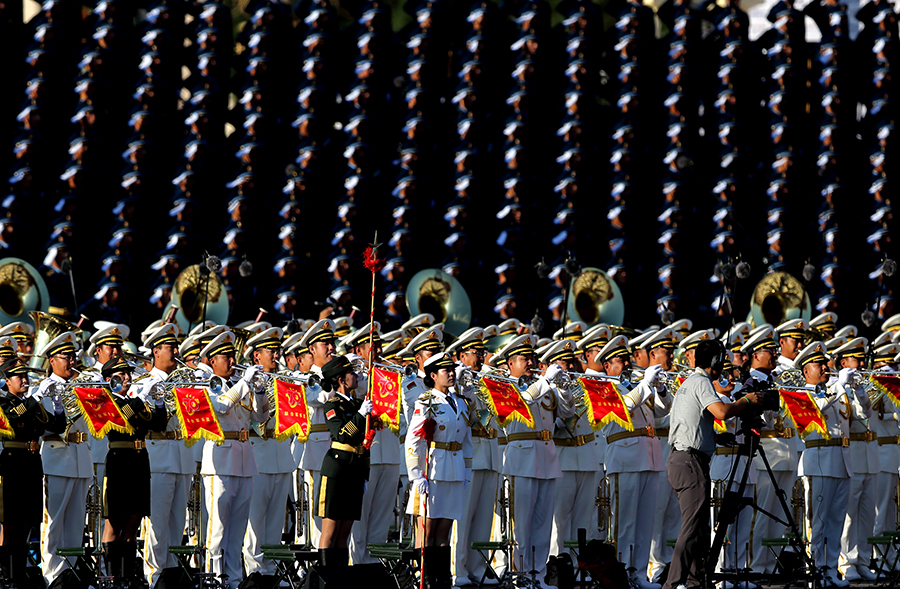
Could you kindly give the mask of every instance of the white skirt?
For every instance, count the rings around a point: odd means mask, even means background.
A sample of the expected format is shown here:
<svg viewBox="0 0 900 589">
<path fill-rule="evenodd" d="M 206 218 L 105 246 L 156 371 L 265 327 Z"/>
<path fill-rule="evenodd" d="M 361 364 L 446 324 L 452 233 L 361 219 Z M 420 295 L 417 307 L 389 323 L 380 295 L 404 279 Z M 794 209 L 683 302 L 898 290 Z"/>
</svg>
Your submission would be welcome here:
<svg viewBox="0 0 900 589">
<path fill-rule="evenodd" d="M 439 481 L 429 480 L 429 491 L 427 495 L 427 513 L 425 509 L 425 497 L 421 495 L 413 488 L 405 511 L 409 515 L 425 515 L 429 518 L 458 520 L 463 518 L 464 498 L 463 481 Z"/>
</svg>

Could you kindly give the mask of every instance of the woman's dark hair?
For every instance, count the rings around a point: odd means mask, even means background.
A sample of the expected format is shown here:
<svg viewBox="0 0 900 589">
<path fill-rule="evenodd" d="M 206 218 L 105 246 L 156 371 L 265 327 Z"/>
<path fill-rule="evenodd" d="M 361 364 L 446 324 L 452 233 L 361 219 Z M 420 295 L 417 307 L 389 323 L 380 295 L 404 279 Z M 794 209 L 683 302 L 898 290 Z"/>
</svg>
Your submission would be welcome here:
<svg viewBox="0 0 900 589">
<path fill-rule="evenodd" d="M 326 392 L 336 391 L 339 387 L 339 384 L 345 373 L 338 376 L 325 380 L 321 381 L 321 388 Z"/>
<path fill-rule="evenodd" d="M 430 374 L 424 377 L 423 382 L 425 386 L 425 387 L 429 389 L 434 387 L 435 383 L 434 379 L 431 378 Z"/>
</svg>

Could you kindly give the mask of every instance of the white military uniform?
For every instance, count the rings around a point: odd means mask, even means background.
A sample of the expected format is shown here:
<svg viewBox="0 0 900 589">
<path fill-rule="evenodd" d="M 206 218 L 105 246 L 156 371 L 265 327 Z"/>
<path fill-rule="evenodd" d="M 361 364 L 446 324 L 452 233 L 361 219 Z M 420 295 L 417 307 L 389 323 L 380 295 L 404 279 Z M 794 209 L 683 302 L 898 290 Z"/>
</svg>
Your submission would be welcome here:
<svg viewBox="0 0 900 589">
<path fill-rule="evenodd" d="M 281 442 L 271 437 L 275 430 L 269 427 L 266 431 L 267 438 L 251 437 L 250 443 L 254 454 L 258 472 L 253 478 L 253 492 L 243 550 L 245 571 L 248 575 L 254 572 L 270 575 L 276 573 L 274 562 L 263 560 L 262 545 L 280 544 L 285 522 L 285 511 L 292 484 L 292 474 L 296 468 L 291 449 L 291 440 Z M 268 425 L 274 426 L 274 418 Z"/>
<path fill-rule="evenodd" d="M 598 485 L 603 475 L 600 465 L 600 451 L 598 437 L 592 430 L 586 413 L 579 417 L 565 421 L 568 428 L 555 427 L 554 439 L 562 471 L 562 478 L 557 481 L 555 492 L 555 504 L 551 540 L 550 553 L 556 555 L 565 552 L 564 542 L 568 540 L 577 540 L 577 528 L 586 528 L 588 540 L 598 538 L 598 513 L 595 503 Z"/>
<path fill-rule="evenodd" d="M 871 424 L 875 415 L 867 398 L 864 406 L 859 404 L 860 397 L 865 397 L 865 392 L 859 389 L 860 396 L 856 396 L 859 417 L 854 416 L 850 423 L 850 449 L 853 474 L 850 480 L 848 501 L 841 542 L 840 570 L 842 575 L 850 565 L 862 569 L 869 568 L 871 557 L 871 549 L 867 538 L 873 534 L 877 496 L 877 481 L 880 470 L 879 449 L 874 435 L 860 418 L 865 418 Z M 850 386 L 845 389 L 850 396 L 856 395 Z"/>
<path fill-rule="evenodd" d="M 147 437 L 147 448 L 150 464 L 151 506 L 150 515 L 143 522 L 144 547 L 143 552 L 145 577 L 152 588 L 162 569 L 178 566 L 177 559 L 168 553 L 169 546 L 181 545 L 185 527 L 186 507 L 196 463 L 193 448 L 187 448 L 181 438 L 181 432 L 177 414 L 172 414 L 169 419 L 164 433 L 151 432 Z M 150 376 L 137 384 L 142 385 L 140 396 L 145 399 L 149 397 L 151 386 L 165 380 L 169 374 L 155 367 L 150 370 Z"/>
<path fill-rule="evenodd" d="M 456 530 L 455 559 L 454 578 L 461 580 L 467 577 L 480 580 L 485 573 L 485 565 L 479 553 L 471 548 L 471 542 L 490 542 L 498 488 L 498 479 L 501 465 L 498 441 L 498 431 L 491 421 L 486 428 L 482 426 L 478 416 L 478 412 L 487 408 L 475 394 L 474 387 L 464 387 L 461 392 L 466 399 L 469 410 L 468 420 L 471 427 L 473 453 L 471 482 L 465 492 L 464 517 L 457 521 Z M 462 372 L 457 368 L 457 377 Z"/>
<path fill-rule="evenodd" d="M 900 425 L 898 421 L 898 408 L 890 401 L 886 395 L 878 405 L 879 409 L 874 411 L 874 416 L 869 420 L 876 433 L 880 470 L 876 476 L 875 485 L 875 519 L 871 535 L 880 536 L 886 530 L 894 530 L 896 518 L 896 504 L 894 500 L 894 496 L 898 481 L 898 473 L 900 469 Z M 893 562 L 895 554 L 892 548 L 886 557 L 889 562 Z"/>
<path fill-rule="evenodd" d="M 351 561 L 353 565 L 380 562 L 368 554 L 367 547 L 369 543 L 386 543 L 393 516 L 393 508 L 396 500 L 400 478 L 399 469 L 401 462 L 400 442 L 397 434 L 385 427 L 376 432 L 370 448 L 370 463 L 369 474 L 362 506 L 361 519 L 352 525 L 349 548 Z M 368 386 L 368 378 L 364 375 L 360 377 L 357 389 L 363 395 L 367 394 Z"/>
<path fill-rule="evenodd" d="M 440 518 L 458 520 L 464 513 L 464 489 L 472 475 L 472 446 L 470 429 L 467 420 L 467 405 L 461 397 L 452 392 L 445 393 L 433 389 L 416 400 L 405 444 L 405 461 L 410 481 L 424 476 L 428 482 L 427 505 L 426 498 L 413 488 L 406 509 L 407 514 L 436 519 Z M 424 439 L 414 434 L 430 416 L 436 423 L 432 442 L 427 447 Z"/>
<path fill-rule="evenodd" d="M 667 472 L 659 472 L 659 481 L 649 557 L 648 576 L 652 582 L 657 583 L 667 564 L 671 562 L 674 552 L 674 547 L 667 546 L 667 540 L 676 538 L 681 527 L 681 514 L 679 505 L 667 477 Z M 669 415 L 655 418 L 655 427 L 661 450 L 663 464 L 667 463 L 671 447 L 668 442 L 669 420 Z"/>
<path fill-rule="evenodd" d="M 665 464 L 659 442 L 648 434 L 654 429 L 655 418 L 666 416 L 671 406 L 671 395 L 661 396 L 659 387 L 641 383 L 632 391 L 618 387 L 631 414 L 634 432 L 629 432 L 615 423 L 608 423 L 602 430 L 607 440 L 606 460 L 605 464 L 610 486 L 610 502 L 613 519 L 611 537 L 623 562 L 636 568 L 636 575 L 639 580 L 648 578 L 649 553 L 655 517 L 660 474 L 665 474 Z M 637 434 L 641 429 L 645 433 L 611 440 L 618 434 Z"/>
<path fill-rule="evenodd" d="M 542 579 L 545 575 L 551 540 L 556 481 L 563 476 L 556 447 L 551 440 L 556 415 L 563 418 L 574 416 L 574 408 L 570 394 L 559 392 L 542 377 L 521 394 L 523 399 L 528 405 L 535 420 L 534 430 L 519 421 L 511 421 L 505 429 L 507 439 L 501 474 L 510 478 L 512 486 L 511 509 L 512 513 L 511 524 L 516 544 L 513 549 L 513 566 L 518 567 L 524 565 L 523 571 L 538 570 L 537 578 Z M 532 560 L 532 547 L 535 555 Z"/>
<path fill-rule="evenodd" d="M 799 474 L 806 477 L 806 503 L 809 514 L 807 528 L 810 545 L 816 566 L 829 566 L 830 576 L 835 577 L 839 558 L 839 547 L 849 493 L 850 479 L 854 474 L 850 446 L 808 447 L 810 441 L 823 439 L 820 433 L 812 432 L 803 440 L 807 445 L 800 460 Z M 847 400 L 842 386 L 835 384 L 829 387 L 827 398 L 814 398 L 825 420 L 831 439 L 838 441 L 849 436 L 849 412 L 860 409 L 854 398 L 848 411 Z M 828 546 L 826 559 L 826 541 Z"/>
<path fill-rule="evenodd" d="M 227 573 L 231 583 L 243 577 L 240 562 L 242 545 L 249 517 L 251 497 L 253 493 L 253 478 L 258 472 L 253 450 L 248 440 L 244 442 L 234 439 L 227 439 L 219 443 L 204 444 L 201 470 L 205 483 L 205 500 L 209 517 L 209 523 L 206 541 L 208 571 L 217 574 Z M 228 390 L 217 395 L 209 393 L 221 426 L 225 432 L 237 432 L 250 430 L 252 420 L 262 423 L 268 416 L 269 407 L 267 395 L 253 393 L 246 382 L 240 380 Z"/>
<path fill-rule="evenodd" d="M 765 428 L 762 433 L 760 445 L 765 452 L 778 485 L 789 497 L 797 475 L 798 458 L 796 433 L 793 429 L 793 423 L 788 416 L 782 418 L 771 411 L 764 412 Z M 754 521 L 751 539 L 751 567 L 754 572 L 773 572 L 775 565 L 775 560 L 770 551 L 761 545 L 764 538 L 781 538 L 787 529 L 768 517 L 758 516 Z M 756 486 L 756 499 L 758 507 L 772 513 L 781 513 L 780 503 L 761 458 L 757 455 L 754 459 L 755 468 L 760 471 Z M 755 379 L 761 381 L 769 381 L 768 375 L 752 368 L 749 374 Z M 787 432 L 792 437 L 784 438 L 780 432 Z"/>
<path fill-rule="evenodd" d="M 44 516 L 41 528 L 41 567 L 43 576 L 49 585 L 67 568 L 65 559 L 56 555 L 56 549 L 62 547 L 82 547 L 86 510 L 86 498 L 93 474 L 93 464 L 90 450 L 92 438 L 83 417 L 79 415 L 62 435 L 76 436 L 83 441 L 55 441 L 61 436 L 49 435 L 44 437 L 41 447 L 41 453 L 44 476 Z M 39 399 L 49 413 L 53 412 L 52 402 L 46 392 L 52 383 L 66 383 L 64 379 L 52 373 L 48 378 L 41 382 L 33 396 Z"/>
<path fill-rule="evenodd" d="M 300 466 L 305 472 L 304 476 L 308 486 L 308 505 L 314 505 L 314 495 L 320 484 L 322 463 L 326 454 L 331 446 L 331 437 L 328 431 L 322 407 L 334 394 L 327 393 L 320 388 L 312 389 L 307 387 L 307 403 L 311 413 L 310 424 L 310 432 L 302 454 Z M 308 533 L 310 546 L 318 546 L 322 527 L 321 518 L 313 513 L 311 520 L 311 525 Z M 321 377 L 322 373 L 321 367 L 313 365 L 311 371 Z"/>
</svg>

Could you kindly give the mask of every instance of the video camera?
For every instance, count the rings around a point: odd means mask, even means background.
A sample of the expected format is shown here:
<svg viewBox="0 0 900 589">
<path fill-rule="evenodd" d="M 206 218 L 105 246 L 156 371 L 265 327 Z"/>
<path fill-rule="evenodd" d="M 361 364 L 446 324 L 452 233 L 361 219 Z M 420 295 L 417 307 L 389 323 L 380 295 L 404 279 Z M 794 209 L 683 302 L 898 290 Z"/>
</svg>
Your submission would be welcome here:
<svg viewBox="0 0 900 589">
<path fill-rule="evenodd" d="M 758 405 L 752 404 L 745 408 L 739 416 L 741 423 L 741 429 L 745 432 L 753 429 L 758 431 L 765 428 L 765 422 L 763 415 L 765 411 L 780 411 L 780 395 L 778 389 L 768 382 L 764 381 L 756 381 L 742 371 L 741 382 L 745 383 L 738 392 L 734 394 L 735 400 L 738 401 L 749 393 L 757 393 L 760 397 L 761 401 Z"/>
</svg>

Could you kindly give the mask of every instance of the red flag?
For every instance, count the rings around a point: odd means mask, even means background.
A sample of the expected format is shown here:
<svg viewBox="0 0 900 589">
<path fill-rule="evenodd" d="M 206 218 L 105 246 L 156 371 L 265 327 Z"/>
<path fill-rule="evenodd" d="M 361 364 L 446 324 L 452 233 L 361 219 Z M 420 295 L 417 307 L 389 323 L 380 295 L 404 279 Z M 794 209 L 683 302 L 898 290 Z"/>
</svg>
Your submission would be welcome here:
<svg viewBox="0 0 900 589">
<path fill-rule="evenodd" d="M 781 390 L 780 392 L 783 404 L 794 423 L 801 438 L 805 439 L 810 433 L 818 431 L 825 440 L 830 439 L 825 420 L 810 392 Z"/>
<path fill-rule="evenodd" d="M 895 376 L 880 375 L 876 373 L 870 376 L 870 380 L 878 390 L 884 394 L 884 398 L 888 398 L 896 407 L 900 408 L 900 380 Z"/>
<path fill-rule="evenodd" d="M 6 415 L 0 407 L 0 437 L 5 438 L 15 438 L 15 433 L 13 429 L 10 424 L 9 420 Z"/>
<path fill-rule="evenodd" d="M 484 377 L 480 379 L 479 385 L 489 406 L 498 419 L 498 424 L 502 427 L 506 427 L 511 421 L 516 420 L 521 422 L 533 429 L 535 425 L 534 418 L 528 406 L 517 389 L 512 383 Z"/>
<path fill-rule="evenodd" d="M 608 423 L 612 422 L 629 431 L 633 431 L 634 427 L 628 410 L 614 383 L 607 381 L 592 379 L 578 378 L 577 380 L 584 394 L 584 400 L 590 425 L 594 430 L 598 430 Z"/>
<path fill-rule="evenodd" d="M 275 414 L 275 420 L 274 437 L 279 441 L 283 441 L 296 434 L 299 442 L 303 443 L 307 441 L 310 429 L 308 408 L 305 388 L 302 384 L 276 379 L 274 384 Z"/>
<path fill-rule="evenodd" d="M 76 387 L 73 391 L 75 398 L 91 434 L 98 439 L 102 439 L 111 431 L 116 431 L 127 434 L 133 434 L 133 429 L 119 409 L 108 390 L 104 388 L 86 388 Z"/>
<path fill-rule="evenodd" d="M 372 371 L 370 398 L 373 404 L 372 417 L 379 419 L 395 433 L 399 432 L 401 405 L 400 389 L 401 385 L 401 374 L 395 371 L 374 367 Z"/>
<path fill-rule="evenodd" d="M 186 446 L 190 447 L 202 438 L 216 442 L 224 442 L 224 433 L 210 399 L 205 389 L 191 388 L 181 388 L 175 387 L 174 396 L 176 408 Z"/>
</svg>

